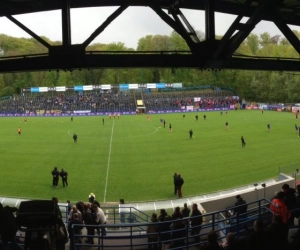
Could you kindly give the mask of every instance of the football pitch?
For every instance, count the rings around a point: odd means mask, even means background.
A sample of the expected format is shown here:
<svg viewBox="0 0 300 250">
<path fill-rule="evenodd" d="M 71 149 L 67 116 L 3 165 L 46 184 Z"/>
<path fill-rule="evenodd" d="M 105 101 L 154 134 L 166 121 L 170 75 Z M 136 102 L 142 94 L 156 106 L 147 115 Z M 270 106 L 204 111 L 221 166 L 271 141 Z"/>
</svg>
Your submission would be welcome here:
<svg viewBox="0 0 300 250">
<path fill-rule="evenodd" d="M 298 121 L 292 113 L 269 111 L 255 111 L 239 110 L 221 114 L 219 112 L 185 113 L 185 119 L 182 113 L 150 115 L 151 121 L 147 120 L 147 115 L 125 115 L 111 119 L 107 116 L 91 117 L 74 117 L 73 121 L 68 117 L 28 117 L 26 124 L 23 117 L 0 118 L 0 143 L 1 161 L 0 168 L 1 174 L 0 197 L 10 197 L 36 199 L 50 199 L 55 195 L 62 203 L 68 199 L 72 201 L 87 200 L 89 193 L 93 192 L 99 202 L 117 202 L 122 197 L 127 202 L 175 199 L 173 184 L 173 176 L 176 171 L 184 178 L 183 197 L 194 196 L 251 184 L 278 176 L 278 167 L 298 164 L 300 139 L 294 128 Z M 58 188 L 52 187 L 52 177 L 51 172 L 56 165 L 60 171 L 63 167 L 68 173 L 68 187 L 64 188 L 60 179 Z M 75 132 L 78 136 L 78 143 L 74 143 L 72 137 Z M 245 137 L 246 147 L 242 149 L 241 136 Z M 160 119 L 166 119 L 166 128 L 160 123 Z M 188 137 L 190 129 L 194 131 L 192 140 Z M 18 135 L 17 130 L 20 126 L 23 134 Z M 271 123 L 271 131 L 267 129 L 267 123 Z M 229 129 L 225 128 L 226 120 L 229 124 Z M 172 133 L 168 128 L 172 123 Z M 194 119 L 197 114 L 200 120 Z M 203 119 L 204 113 L 207 118 Z"/>
</svg>

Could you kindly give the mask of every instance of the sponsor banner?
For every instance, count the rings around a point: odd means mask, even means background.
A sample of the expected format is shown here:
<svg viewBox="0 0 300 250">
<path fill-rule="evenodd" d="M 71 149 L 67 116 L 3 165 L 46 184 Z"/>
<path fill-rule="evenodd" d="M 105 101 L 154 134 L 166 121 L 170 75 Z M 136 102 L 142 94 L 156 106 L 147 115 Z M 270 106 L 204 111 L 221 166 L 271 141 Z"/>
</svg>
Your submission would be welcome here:
<svg viewBox="0 0 300 250">
<path fill-rule="evenodd" d="M 74 86 L 74 91 L 83 91 L 83 86 Z"/>
<path fill-rule="evenodd" d="M 201 97 L 194 97 L 194 102 L 198 102 L 201 101 Z"/>
<path fill-rule="evenodd" d="M 193 106 L 186 106 L 186 110 L 189 111 L 193 110 Z"/>
<path fill-rule="evenodd" d="M 122 90 L 128 90 L 129 88 L 129 84 L 119 84 L 119 89 Z"/>
<path fill-rule="evenodd" d="M 295 113 L 299 110 L 300 112 L 300 107 L 297 107 L 293 106 L 292 108 L 292 112 Z"/>
<path fill-rule="evenodd" d="M 165 86 L 167 88 L 173 88 L 173 83 L 166 83 Z"/>
<path fill-rule="evenodd" d="M 141 84 L 135 83 L 131 84 L 127 84 L 123 83 L 125 84 L 113 85 L 109 84 L 103 85 L 92 85 L 74 86 L 70 86 L 48 87 L 36 87 L 26 88 L 22 89 L 22 92 L 33 92 L 31 93 L 48 92 L 54 91 L 58 92 L 73 91 L 79 91 L 77 92 L 96 90 L 102 89 L 103 90 L 109 90 L 113 88 L 119 88 L 120 90 L 137 89 L 142 88 L 155 89 L 176 88 L 182 88 L 183 84 L 181 83 L 145 83 Z M 233 98 L 237 98 L 239 97 L 235 97 Z"/>
<path fill-rule="evenodd" d="M 138 87 L 139 89 L 138 84 L 129 84 L 129 89 L 138 89 Z"/>
<path fill-rule="evenodd" d="M 256 110 L 260 108 L 256 106 L 255 106 L 246 106 L 246 109 L 249 110 Z"/>
<path fill-rule="evenodd" d="M 87 113 L 91 113 L 91 111 L 89 110 L 77 110 L 79 111 L 75 110 L 74 113 L 75 114 Z"/>
<path fill-rule="evenodd" d="M 101 88 L 101 86 L 99 85 L 93 85 L 92 88 L 94 90 L 100 90 Z"/>
<path fill-rule="evenodd" d="M 112 115 L 115 113 L 113 112 L 92 112 L 89 110 L 82 111 L 78 110 L 79 111 L 74 111 L 74 113 L 67 112 L 67 113 L 54 112 L 54 110 L 50 111 L 49 110 L 46 114 L 44 110 L 39 110 L 38 114 L 34 113 L 30 113 L 30 116 L 34 117 L 36 116 L 53 117 L 57 117 L 64 116 L 62 117 L 75 116 L 107 116 Z M 167 113 L 176 113 L 197 112 L 202 112 L 213 111 L 224 110 L 228 110 L 228 108 L 217 108 L 215 109 L 209 109 L 189 110 L 182 110 L 178 109 L 176 110 L 172 110 L 156 111 L 150 110 L 146 113 L 160 114 Z M 0 117 L 28 117 L 28 114 L 0 114 Z M 136 111 L 132 111 L 130 112 L 120 112 L 120 115 L 136 115 Z"/>
<path fill-rule="evenodd" d="M 277 111 L 282 112 L 282 108 L 277 108 Z"/>
<path fill-rule="evenodd" d="M 101 89 L 104 90 L 110 90 L 111 89 L 111 85 L 101 85 Z"/>
<path fill-rule="evenodd" d="M 164 83 L 157 83 L 156 86 L 157 89 L 162 89 L 166 88 L 166 84 Z"/>
<path fill-rule="evenodd" d="M 39 91 L 39 87 L 32 87 L 31 90 L 31 92 L 38 93 Z"/>
<path fill-rule="evenodd" d="M 84 90 L 86 91 L 93 90 L 93 86 L 91 85 L 84 85 L 83 87 L 83 91 Z"/>
<path fill-rule="evenodd" d="M 147 88 L 147 84 L 138 84 L 138 88 Z"/>
<path fill-rule="evenodd" d="M 48 87 L 39 87 L 39 92 L 48 92 Z"/>
<path fill-rule="evenodd" d="M 173 88 L 182 88 L 182 83 L 173 83 Z"/>
<path fill-rule="evenodd" d="M 146 88 L 151 89 L 155 89 L 156 87 L 156 83 L 147 83 L 146 86 Z"/>
<path fill-rule="evenodd" d="M 62 87 L 55 87 L 55 90 L 58 92 L 62 92 L 66 91 L 66 87 L 64 86 L 60 86 Z"/>
</svg>

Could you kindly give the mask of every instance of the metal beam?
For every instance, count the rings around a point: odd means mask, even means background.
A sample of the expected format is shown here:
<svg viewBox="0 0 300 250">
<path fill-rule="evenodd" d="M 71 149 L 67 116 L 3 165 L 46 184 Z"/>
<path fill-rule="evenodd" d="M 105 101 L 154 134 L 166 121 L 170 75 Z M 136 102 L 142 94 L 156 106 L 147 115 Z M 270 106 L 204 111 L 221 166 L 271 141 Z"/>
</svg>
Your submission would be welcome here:
<svg viewBox="0 0 300 250">
<path fill-rule="evenodd" d="M 240 45 L 247 37 L 250 33 L 255 27 L 262 19 L 263 15 L 267 12 L 268 7 L 270 7 L 270 6 L 274 0 L 262 0 L 259 4 L 259 5 L 256 9 L 253 14 L 247 21 L 244 25 L 248 28 L 247 29 L 243 29 L 238 32 L 234 37 L 230 39 L 230 43 L 226 50 L 223 54 L 223 57 L 230 58 L 235 51 L 237 50 Z"/>
<path fill-rule="evenodd" d="M 243 17 L 242 15 L 238 15 L 227 31 L 221 39 L 219 43 L 217 45 L 214 52 L 212 57 L 210 61 L 208 62 L 207 67 L 209 67 L 218 68 L 218 69 L 223 67 L 223 64 L 218 63 L 218 67 L 215 63 L 214 65 L 214 60 L 219 58 L 220 59 L 221 59 L 222 52 L 223 54 L 226 49 L 229 43 L 230 39 L 234 34 L 237 30 L 243 30 L 245 29 L 245 25 L 240 23 Z M 252 0 L 247 0 L 245 3 L 246 6 L 249 6 L 251 4 Z M 225 61 L 226 57 L 225 59 L 224 57 L 224 63 Z"/>
<path fill-rule="evenodd" d="M 177 19 L 177 21 L 176 21 L 175 21 L 164 12 L 164 11 L 157 6 L 153 5 L 149 6 L 156 12 L 158 16 L 160 16 L 163 21 L 164 21 L 178 33 L 184 39 L 191 50 L 192 51 L 194 50 L 195 44 L 192 40 L 191 38 L 186 31 L 186 30 L 175 13 L 174 12 L 173 17 L 175 17 L 175 20 Z M 169 9 L 169 10 L 172 14 L 172 11 L 174 11 L 174 8 L 173 10 L 171 6 Z"/>
<path fill-rule="evenodd" d="M 114 20 L 125 10 L 126 10 L 128 6 L 126 5 L 122 5 L 103 22 L 90 36 L 87 40 L 83 42 L 83 46 L 86 47 L 102 32 L 103 32 L 106 27 Z"/>
<path fill-rule="evenodd" d="M 200 43 L 200 41 L 194 29 L 188 21 L 184 15 L 181 11 L 182 10 L 178 9 L 178 14 L 187 27 L 188 28 L 188 32 L 189 36 L 193 38 L 194 42 L 199 43 Z"/>
<path fill-rule="evenodd" d="M 51 56 L 39 56 L 26 58 L 22 57 L 12 59 L 0 60 L 0 73 L 27 71 L 65 70 L 70 70 L 86 68 L 170 68 L 186 68 L 207 69 L 206 65 L 209 58 L 191 54 L 86 54 L 85 56 L 79 57 L 73 55 L 67 56 L 63 55 Z M 300 67 L 300 60 L 280 60 L 279 58 L 275 59 L 256 59 L 232 58 L 225 63 L 223 69 L 263 70 L 288 71 L 299 71 Z M 218 59 L 214 63 L 219 64 Z"/>
<path fill-rule="evenodd" d="M 11 22 L 15 23 L 15 24 L 26 32 L 34 38 L 43 45 L 47 48 L 49 49 L 52 46 L 44 40 L 28 28 L 20 22 L 13 17 L 11 16 L 6 16 Z"/>
<path fill-rule="evenodd" d="M 286 23 L 283 22 L 279 13 L 274 12 L 274 23 L 282 33 L 283 33 L 287 40 L 288 40 L 298 53 L 299 55 L 300 53 L 300 43 L 299 39 L 293 32 Z"/>
</svg>

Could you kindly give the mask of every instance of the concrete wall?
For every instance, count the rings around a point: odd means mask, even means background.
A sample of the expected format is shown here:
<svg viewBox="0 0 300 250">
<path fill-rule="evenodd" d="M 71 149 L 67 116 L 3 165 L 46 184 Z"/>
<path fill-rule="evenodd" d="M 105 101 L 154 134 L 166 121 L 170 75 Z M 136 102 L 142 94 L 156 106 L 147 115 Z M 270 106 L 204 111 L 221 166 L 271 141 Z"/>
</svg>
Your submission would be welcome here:
<svg viewBox="0 0 300 250">
<path fill-rule="evenodd" d="M 263 183 L 258 183 L 257 187 L 253 186 L 248 186 L 226 191 L 215 194 L 208 195 L 205 200 L 199 201 L 201 205 L 206 212 L 213 212 L 225 209 L 233 206 L 236 201 L 235 195 L 241 195 L 244 200 L 248 203 L 253 202 L 257 200 L 265 198 L 271 201 L 276 191 L 282 191 L 282 186 L 285 182 L 291 186 L 289 187 L 294 187 L 295 181 L 292 177 L 281 173 L 278 181 L 274 180 L 267 181 L 265 182 L 266 186 L 264 189 L 261 185 Z"/>
</svg>

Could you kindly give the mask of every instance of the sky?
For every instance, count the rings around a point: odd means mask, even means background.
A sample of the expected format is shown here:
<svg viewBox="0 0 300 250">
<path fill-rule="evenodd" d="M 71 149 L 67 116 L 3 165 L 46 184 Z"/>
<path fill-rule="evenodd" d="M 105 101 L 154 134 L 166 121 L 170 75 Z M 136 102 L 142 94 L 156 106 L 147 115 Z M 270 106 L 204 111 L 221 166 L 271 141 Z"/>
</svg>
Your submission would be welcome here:
<svg viewBox="0 0 300 250">
<path fill-rule="evenodd" d="M 102 43 L 106 44 L 119 42 L 124 43 L 126 47 L 136 49 L 138 44 L 139 39 L 148 35 L 170 35 L 172 30 L 150 7 L 129 7 L 117 18 L 96 38 L 91 43 Z M 101 7 L 97 8 L 71 9 L 71 33 L 72 44 L 76 44 L 84 42 L 106 19 L 117 7 Z M 61 16 L 61 11 L 49 11 L 30 14 L 13 16 L 39 36 L 45 36 L 54 41 L 62 41 Z M 5 17 L 0 17 L 0 33 L 15 37 L 22 37 L 29 38 L 32 37 Z M 183 14 L 195 30 L 205 32 L 205 17 L 203 11 L 186 10 L 182 9 Z M 215 24 L 216 35 L 223 36 L 234 20 L 236 16 L 224 14 L 216 13 L 215 18 Z M 282 34 L 272 22 L 261 22 L 256 27 L 252 33 L 261 34 L 268 31 L 272 36 Z M 289 26 L 293 29 L 300 30 L 299 27 Z"/>
</svg>

